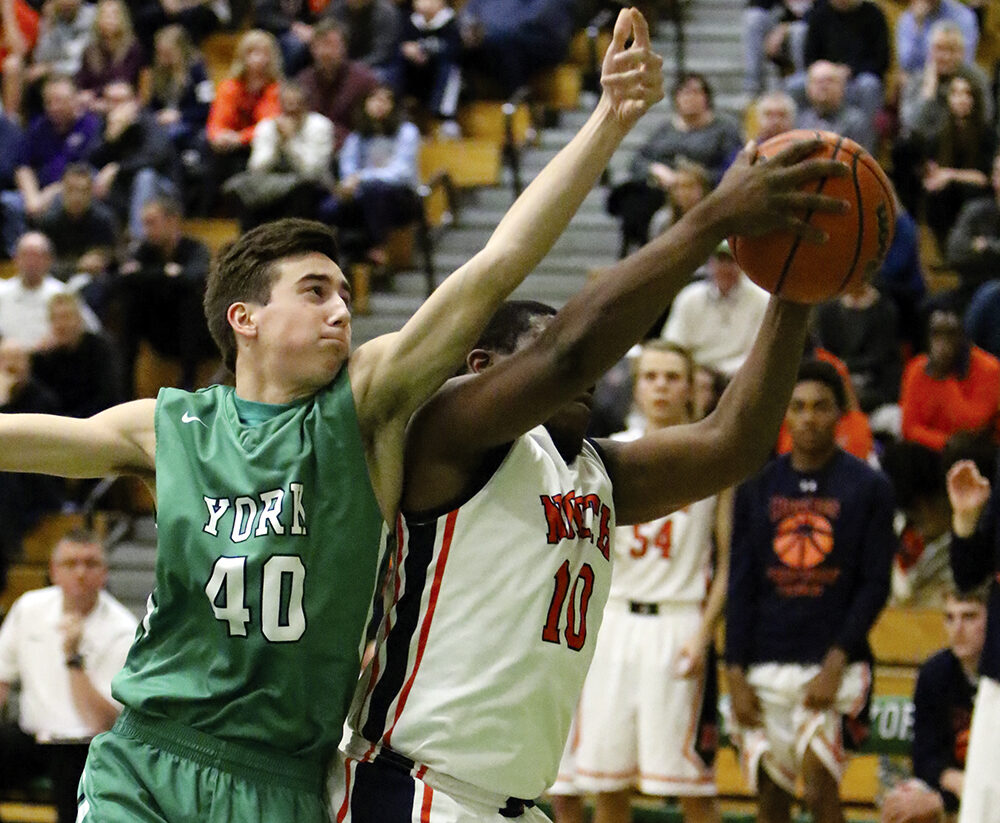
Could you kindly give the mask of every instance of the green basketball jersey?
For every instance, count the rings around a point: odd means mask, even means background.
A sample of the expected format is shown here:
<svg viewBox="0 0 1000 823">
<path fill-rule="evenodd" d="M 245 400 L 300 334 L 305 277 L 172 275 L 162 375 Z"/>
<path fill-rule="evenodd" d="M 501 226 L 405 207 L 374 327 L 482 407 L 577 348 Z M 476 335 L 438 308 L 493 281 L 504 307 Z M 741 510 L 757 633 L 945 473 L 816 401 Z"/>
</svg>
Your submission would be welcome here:
<svg viewBox="0 0 1000 823">
<path fill-rule="evenodd" d="M 193 393 L 170 389 L 160 391 L 155 411 L 158 550 L 155 589 L 125 666 L 112 685 L 116 698 L 128 706 L 171 719 L 224 740 L 263 744 L 292 755 L 326 758 L 335 750 L 358 675 L 362 637 L 375 583 L 382 518 L 371 485 L 346 367 L 331 385 L 258 426 L 244 426 L 238 417 L 232 388 L 216 386 Z"/>
</svg>

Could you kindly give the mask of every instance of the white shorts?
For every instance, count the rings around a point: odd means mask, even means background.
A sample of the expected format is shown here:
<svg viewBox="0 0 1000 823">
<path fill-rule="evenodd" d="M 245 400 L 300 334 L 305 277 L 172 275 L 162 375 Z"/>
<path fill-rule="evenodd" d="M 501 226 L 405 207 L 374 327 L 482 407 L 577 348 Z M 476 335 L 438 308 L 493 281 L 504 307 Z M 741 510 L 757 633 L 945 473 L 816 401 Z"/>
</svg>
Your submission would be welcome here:
<svg viewBox="0 0 1000 823">
<path fill-rule="evenodd" d="M 974 707 L 958 823 L 996 823 L 1000 822 L 1000 745 L 1000 683 L 984 675 L 980 680 Z"/>
<path fill-rule="evenodd" d="M 575 771 L 577 788 L 586 792 L 612 792 L 634 787 L 644 794 L 663 796 L 715 796 L 716 789 L 712 765 L 717 741 L 715 689 L 706 704 L 706 674 L 690 678 L 676 676 L 675 669 L 680 648 L 701 628 L 701 608 L 696 604 L 658 605 L 658 614 L 633 613 L 629 602 L 615 599 L 607 604 L 592 663 L 581 696 L 576 729 Z"/>
<path fill-rule="evenodd" d="M 731 717 L 727 718 L 731 737 L 739 753 L 741 770 L 747 784 L 754 793 L 758 791 L 757 779 L 759 768 L 763 767 L 774 782 L 790 794 L 795 796 L 802 763 L 807 750 L 811 750 L 839 784 L 847 764 L 848 757 L 842 735 L 843 717 L 857 717 L 864 707 L 871 689 L 871 672 L 868 663 L 851 663 L 845 669 L 833 708 L 823 711 L 807 709 L 802 702 L 808 682 L 821 670 L 819 665 L 767 663 L 751 665 L 746 678 L 760 701 L 763 726 L 744 730 Z"/>
<path fill-rule="evenodd" d="M 328 786 L 330 802 L 330 818 L 333 823 L 512 823 L 550 823 L 548 817 L 535 806 L 519 808 L 520 814 L 512 813 L 502 816 L 499 804 L 466 797 L 457 797 L 441 788 L 434 788 L 422 778 L 403 769 L 376 761 L 363 762 L 339 752 L 330 770 Z"/>
</svg>

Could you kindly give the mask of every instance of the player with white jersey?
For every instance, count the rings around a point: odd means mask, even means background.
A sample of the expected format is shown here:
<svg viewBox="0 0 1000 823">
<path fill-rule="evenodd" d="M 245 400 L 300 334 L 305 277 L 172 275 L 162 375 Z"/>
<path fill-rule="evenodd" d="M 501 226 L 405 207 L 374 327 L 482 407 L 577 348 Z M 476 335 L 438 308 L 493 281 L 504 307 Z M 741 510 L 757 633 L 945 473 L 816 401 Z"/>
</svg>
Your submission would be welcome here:
<svg viewBox="0 0 1000 823">
<path fill-rule="evenodd" d="M 551 789 L 558 822 L 581 820 L 580 792 L 595 793 L 599 820 L 628 822 L 632 789 L 658 796 L 679 796 L 686 821 L 719 821 L 713 765 L 715 751 L 717 682 L 712 640 L 723 605 L 729 554 L 722 551 L 716 561 L 715 545 L 728 546 L 729 494 L 724 492 L 722 506 L 713 495 L 655 520 L 617 528 L 614 573 L 603 625 L 581 697 L 574 731 L 569 738 L 557 782 Z M 645 343 L 633 366 L 634 403 L 642 416 L 642 428 L 632 428 L 613 437 L 618 440 L 636 440 L 644 432 L 691 422 L 695 364 L 686 350 L 675 344 L 657 340 Z"/>
<path fill-rule="evenodd" d="M 713 194 L 654 242 L 592 282 L 559 313 L 534 303 L 509 303 L 496 314 L 467 360 L 468 374 L 450 380 L 412 419 L 407 435 L 398 551 L 383 587 L 383 612 L 371 657 L 349 713 L 345 763 L 331 771 L 331 811 L 337 822 L 375 823 L 545 820 L 532 801 L 556 777 L 560 753 L 587 669 L 610 585 L 613 527 L 653 519 L 729 485 L 766 457 L 766 434 L 776 432 L 795 370 L 784 354 L 803 345 L 808 309 L 776 298 L 747 365 L 710 419 L 660 430 L 633 442 L 585 441 L 592 384 L 655 318 L 724 235 L 784 226 L 815 240 L 823 237 L 796 216 L 808 205 L 838 211 L 838 201 L 798 189 L 808 179 L 845 172 L 840 163 L 805 159 L 817 144 L 809 140 L 770 160 L 751 164 L 752 148 L 742 153 Z"/>
</svg>

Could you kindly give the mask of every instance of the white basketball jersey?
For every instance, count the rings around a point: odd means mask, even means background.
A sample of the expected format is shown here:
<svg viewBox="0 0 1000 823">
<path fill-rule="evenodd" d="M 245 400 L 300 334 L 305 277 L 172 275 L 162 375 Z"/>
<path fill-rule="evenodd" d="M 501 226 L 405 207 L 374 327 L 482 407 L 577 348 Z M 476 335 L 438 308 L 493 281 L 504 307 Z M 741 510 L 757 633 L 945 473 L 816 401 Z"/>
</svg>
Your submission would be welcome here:
<svg viewBox="0 0 1000 823">
<path fill-rule="evenodd" d="M 616 528 L 615 546 L 616 558 L 611 593 L 613 598 L 652 603 L 677 602 L 700 604 L 706 599 L 712 575 L 713 543 L 717 498 L 712 496 L 651 522 Z M 612 436 L 613 440 L 630 441 L 638 439 L 643 433 L 641 429 L 632 428 Z"/>
<path fill-rule="evenodd" d="M 556 777 L 562 749 L 592 655 L 610 586 L 614 518 L 610 477 L 594 446 L 585 442 L 580 456 L 568 467 L 543 426 L 517 439 L 493 477 L 466 504 L 427 523 L 400 523 L 398 548 L 384 593 L 385 615 L 376 636 L 376 654 L 362 677 L 348 721 L 356 736 L 390 749 L 437 772 L 491 792 L 524 799 L 538 797 Z"/>
<path fill-rule="evenodd" d="M 611 597 L 646 602 L 680 602 L 701 603 L 707 596 L 712 571 L 713 537 L 717 501 L 714 496 L 689 505 L 664 517 L 647 523 L 617 527 L 615 541 L 616 559 Z"/>
</svg>

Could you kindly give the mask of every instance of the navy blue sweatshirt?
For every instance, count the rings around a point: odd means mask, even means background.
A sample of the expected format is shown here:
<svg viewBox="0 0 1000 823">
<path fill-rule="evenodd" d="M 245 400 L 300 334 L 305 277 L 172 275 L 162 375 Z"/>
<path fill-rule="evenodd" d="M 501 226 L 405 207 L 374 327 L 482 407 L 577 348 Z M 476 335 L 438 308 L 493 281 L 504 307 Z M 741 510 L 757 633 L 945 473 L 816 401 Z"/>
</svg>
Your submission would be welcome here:
<svg viewBox="0 0 1000 823">
<path fill-rule="evenodd" d="M 831 646 L 842 648 L 851 662 L 870 658 L 867 635 L 889 594 L 891 562 L 897 543 L 892 526 L 893 492 L 886 476 L 840 449 L 818 472 L 800 473 L 792 468 L 789 454 L 778 458 L 738 488 L 735 499 L 727 608 L 726 659 L 730 665 L 746 666 L 765 662 L 820 663 Z"/>
<path fill-rule="evenodd" d="M 913 774 L 941 793 L 949 813 L 958 810 L 958 798 L 940 788 L 941 773 L 949 767 L 964 771 L 967 746 L 976 685 L 969 681 L 958 659 L 950 649 L 944 649 L 931 656 L 920 668 L 914 694 L 914 734 L 912 748 Z"/>
</svg>

